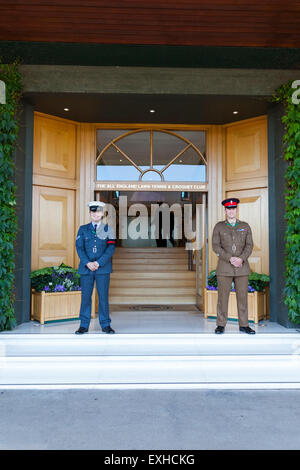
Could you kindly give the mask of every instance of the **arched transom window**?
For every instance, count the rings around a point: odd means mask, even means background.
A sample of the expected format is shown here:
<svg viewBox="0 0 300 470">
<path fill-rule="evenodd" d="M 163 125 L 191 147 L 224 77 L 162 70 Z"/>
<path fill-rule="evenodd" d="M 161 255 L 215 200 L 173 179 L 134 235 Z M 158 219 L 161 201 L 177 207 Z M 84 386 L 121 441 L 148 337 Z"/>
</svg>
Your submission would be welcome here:
<svg viewBox="0 0 300 470">
<path fill-rule="evenodd" d="M 186 130 L 182 131 L 148 129 L 123 130 L 117 129 L 97 129 L 97 153 L 96 157 L 97 181 L 191 181 L 206 182 L 206 131 L 194 131 Z"/>
</svg>

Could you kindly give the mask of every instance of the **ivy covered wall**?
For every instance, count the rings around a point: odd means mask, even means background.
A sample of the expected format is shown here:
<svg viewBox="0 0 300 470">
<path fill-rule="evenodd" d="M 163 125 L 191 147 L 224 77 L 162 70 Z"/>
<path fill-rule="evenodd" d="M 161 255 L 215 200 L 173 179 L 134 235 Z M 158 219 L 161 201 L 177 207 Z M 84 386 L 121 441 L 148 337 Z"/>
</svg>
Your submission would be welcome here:
<svg viewBox="0 0 300 470">
<path fill-rule="evenodd" d="M 272 101 L 283 104 L 284 108 L 284 114 L 282 118 L 285 132 L 283 140 L 283 148 L 284 158 L 287 163 L 287 168 L 285 172 L 285 194 L 281 196 L 285 198 L 285 218 L 286 222 L 285 243 L 285 276 L 284 301 L 288 308 L 289 321 L 300 325 L 300 102 L 299 104 L 300 93 L 296 90 L 297 83 L 290 81 L 277 89 L 273 97 Z"/>
<path fill-rule="evenodd" d="M 14 312 L 14 282 L 15 258 L 14 243 L 17 234 L 16 199 L 15 170 L 15 166 L 13 160 L 15 148 L 18 136 L 18 105 L 22 91 L 22 82 L 17 61 L 9 65 L 0 62 L 0 80 L 5 83 L 5 103 L 0 105 L 0 209 L 1 207 L 0 216 L 0 331 L 12 329 L 16 323 Z"/>
</svg>

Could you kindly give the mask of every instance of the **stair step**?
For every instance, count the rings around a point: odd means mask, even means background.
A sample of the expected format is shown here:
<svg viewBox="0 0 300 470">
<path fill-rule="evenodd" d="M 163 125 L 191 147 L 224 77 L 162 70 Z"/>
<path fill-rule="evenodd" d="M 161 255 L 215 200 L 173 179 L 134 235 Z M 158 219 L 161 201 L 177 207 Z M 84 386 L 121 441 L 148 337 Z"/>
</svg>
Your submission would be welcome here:
<svg viewBox="0 0 300 470">
<path fill-rule="evenodd" d="M 149 385 L 156 389 L 161 386 L 170 387 L 195 388 L 199 387 L 232 388 L 287 388 L 300 389 L 300 371 L 298 357 L 295 353 L 295 345 L 299 345 L 299 334 L 258 334 L 253 337 L 243 335 L 242 342 L 240 334 L 227 334 L 219 338 L 214 334 L 118 334 L 114 335 L 90 334 L 78 337 L 73 334 L 1 334 L 0 358 L 4 361 L 0 377 L 1 387 L 60 386 L 104 386 L 111 388 L 120 385 L 136 388 Z"/>
<path fill-rule="evenodd" d="M 126 252 L 124 253 L 121 251 L 116 253 L 115 252 L 113 260 L 120 259 L 174 259 L 188 259 L 188 255 L 187 252 L 179 253 L 174 253 L 170 252 L 166 253 L 158 253 L 154 252 L 148 253 L 140 252 L 136 253 Z"/>
<path fill-rule="evenodd" d="M 173 253 L 180 252 L 187 252 L 184 247 L 117 247 L 116 249 L 116 253 L 120 251 L 125 252 L 136 253 L 141 252 L 145 253 L 149 252 L 155 252 L 166 253 L 175 252 Z"/>
<path fill-rule="evenodd" d="M 154 288 L 148 287 L 110 287 L 110 296 L 118 295 L 119 296 L 151 296 L 151 295 L 155 296 L 159 296 L 168 295 L 168 296 L 195 295 L 195 288 L 193 287 L 152 287 Z"/>
<path fill-rule="evenodd" d="M 6 358 L 6 368 L 0 379 L 1 386 L 10 385 L 20 386 L 29 385 L 71 385 L 105 385 L 111 389 L 115 385 L 129 385 L 133 388 L 138 385 L 151 385 L 155 388 L 161 385 L 177 385 L 184 388 L 193 388 L 202 384 L 205 388 L 214 384 L 216 388 L 224 388 L 225 384 L 233 388 L 239 388 L 238 384 L 250 389 L 252 384 L 260 389 L 269 388 L 278 388 L 286 383 L 286 388 L 300 388 L 300 371 L 296 362 L 285 356 L 236 356 L 234 361 L 231 356 L 216 357 L 206 356 L 170 356 L 155 356 L 143 357 L 135 356 L 105 356 L 105 361 L 99 361 L 99 356 L 79 357 L 38 357 L 24 358 L 12 357 Z"/>
<path fill-rule="evenodd" d="M 299 333 L 259 333 L 251 336 L 236 332 L 232 333 L 228 332 L 222 336 L 218 336 L 213 333 L 121 333 L 110 335 L 90 332 L 83 336 L 65 333 L 23 333 L 1 332 L 1 339 L 0 358 L 13 357 L 40 356 L 90 356 L 135 355 L 139 356 L 156 355 L 178 356 L 182 355 L 203 356 L 230 356 L 234 359 L 236 355 L 243 356 L 259 355 L 263 356 L 286 355 L 298 360 L 298 355 L 295 355 L 295 344 L 298 351 L 300 339 Z"/>
<path fill-rule="evenodd" d="M 143 287 L 148 288 L 155 288 L 162 287 L 162 283 L 160 279 L 119 279 L 111 278 L 110 288 L 129 287 L 134 287 L 139 288 Z M 191 287 L 195 288 L 195 279 L 186 279 L 182 277 L 178 279 L 165 279 L 163 283 L 163 287 L 175 288 L 186 287 Z"/>
<path fill-rule="evenodd" d="M 114 271 L 111 275 L 111 281 L 119 279 L 150 279 L 161 280 L 163 281 L 173 279 L 195 279 L 196 275 L 195 271 L 191 271 L 177 272 L 176 271 L 170 272 L 164 272 L 161 270 L 158 272 L 146 272 L 148 271 L 140 272 L 128 272 L 124 271 Z"/>
<path fill-rule="evenodd" d="M 147 296 L 145 295 L 141 296 L 137 295 L 127 296 L 110 295 L 109 299 L 110 305 L 132 305 L 130 304 L 138 305 L 142 304 L 165 305 L 171 305 L 175 303 L 176 305 L 185 304 L 196 304 L 196 295 L 178 296 L 175 297 L 174 295 L 170 296 L 163 295 L 158 297 L 156 296 Z"/>
<path fill-rule="evenodd" d="M 155 265 L 173 264 L 174 265 L 178 264 L 179 265 L 187 266 L 187 259 L 181 258 L 155 258 L 151 257 L 150 259 L 148 258 L 114 258 L 113 261 L 113 266 L 117 266 L 125 264 L 135 264 L 148 265 L 150 264 L 154 266 Z"/>
<path fill-rule="evenodd" d="M 115 265 L 113 262 L 113 270 L 120 271 L 139 271 L 143 272 L 146 268 L 148 270 L 146 271 L 158 272 L 158 271 L 162 272 L 177 271 L 183 273 L 188 272 L 186 264 L 183 265 L 179 264 L 170 264 L 164 265 L 166 264 L 159 265 L 139 264 L 131 263 L 121 264 Z"/>
</svg>

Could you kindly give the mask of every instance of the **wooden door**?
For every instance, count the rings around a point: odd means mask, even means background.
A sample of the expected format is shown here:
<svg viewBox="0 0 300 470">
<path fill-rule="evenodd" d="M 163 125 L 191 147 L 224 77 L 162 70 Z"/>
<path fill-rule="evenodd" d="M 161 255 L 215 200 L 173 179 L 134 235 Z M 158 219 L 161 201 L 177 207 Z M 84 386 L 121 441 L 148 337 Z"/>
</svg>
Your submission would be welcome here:
<svg viewBox="0 0 300 470">
<path fill-rule="evenodd" d="M 268 240 L 269 236 L 268 223 L 268 192 L 267 188 L 259 188 L 257 189 L 249 189 L 231 192 L 227 192 L 227 197 L 236 197 L 240 199 L 240 203 L 238 207 L 238 218 L 249 223 L 252 231 L 254 246 L 253 251 L 248 260 L 250 265 L 251 270 L 255 272 L 269 274 Z"/>
<path fill-rule="evenodd" d="M 76 204 L 77 179 L 78 175 L 76 169 L 78 165 L 77 156 L 77 123 L 64 119 L 36 112 L 34 116 L 34 148 L 33 171 L 33 206 L 32 229 L 32 270 L 48 266 L 58 265 L 63 262 L 74 267 Z"/>
<path fill-rule="evenodd" d="M 42 175 L 46 177 L 55 177 L 59 180 L 66 179 L 68 185 L 72 184 L 71 181 L 76 179 L 76 132 L 77 124 L 72 121 L 70 121 L 52 116 L 44 115 L 40 113 L 35 113 L 34 128 L 34 154 L 33 169 L 35 175 Z"/>
<path fill-rule="evenodd" d="M 238 218 L 249 223 L 251 227 L 253 235 L 254 247 L 252 254 L 249 259 L 251 270 L 260 273 L 269 274 L 269 245 L 268 241 L 269 237 L 268 222 L 268 156 L 267 133 L 267 116 L 261 116 L 259 117 L 225 125 L 226 133 L 225 197 L 236 197 L 240 199 L 240 203 L 238 207 Z"/>
<path fill-rule="evenodd" d="M 75 217 L 75 191 L 59 188 L 53 188 L 38 186 L 33 186 L 33 213 L 32 236 L 32 269 L 37 269 L 48 266 L 57 265 L 64 263 L 71 266 L 74 266 L 74 249 L 75 229 L 74 225 Z"/>
</svg>

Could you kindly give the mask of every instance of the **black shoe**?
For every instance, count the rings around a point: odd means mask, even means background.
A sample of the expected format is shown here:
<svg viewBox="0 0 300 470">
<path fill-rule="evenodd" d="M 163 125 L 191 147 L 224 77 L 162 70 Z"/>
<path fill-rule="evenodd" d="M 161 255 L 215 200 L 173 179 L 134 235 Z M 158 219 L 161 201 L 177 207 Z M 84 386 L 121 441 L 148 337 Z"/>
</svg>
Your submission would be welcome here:
<svg viewBox="0 0 300 470">
<path fill-rule="evenodd" d="M 256 332 L 248 326 L 246 327 L 239 327 L 239 330 L 242 332 L 244 332 L 248 334 L 255 334 Z"/>
<path fill-rule="evenodd" d="M 114 330 L 109 326 L 102 328 L 102 331 L 108 334 L 111 333 L 115 333 L 115 330 Z"/>
<path fill-rule="evenodd" d="M 222 334 L 224 333 L 225 327 L 221 326 L 217 326 L 216 330 L 215 328 L 215 333 L 218 334 Z"/>
<path fill-rule="evenodd" d="M 79 329 L 74 333 L 77 334 L 82 334 L 88 332 L 88 329 L 83 327 L 79 327 Z"/>
</svg>

